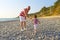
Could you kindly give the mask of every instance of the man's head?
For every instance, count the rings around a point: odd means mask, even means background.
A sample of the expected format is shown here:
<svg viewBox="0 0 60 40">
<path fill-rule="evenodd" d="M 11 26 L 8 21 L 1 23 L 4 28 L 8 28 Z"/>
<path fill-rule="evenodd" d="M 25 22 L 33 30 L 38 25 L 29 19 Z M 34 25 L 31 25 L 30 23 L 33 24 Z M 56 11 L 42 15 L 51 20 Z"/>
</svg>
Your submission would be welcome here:
<svg viewBox="0 0 60 40">
<path fill-rule="evenodd" d="M 30 10 L 30 6 L 28 6 L 27 9 Z"/>
</svg>

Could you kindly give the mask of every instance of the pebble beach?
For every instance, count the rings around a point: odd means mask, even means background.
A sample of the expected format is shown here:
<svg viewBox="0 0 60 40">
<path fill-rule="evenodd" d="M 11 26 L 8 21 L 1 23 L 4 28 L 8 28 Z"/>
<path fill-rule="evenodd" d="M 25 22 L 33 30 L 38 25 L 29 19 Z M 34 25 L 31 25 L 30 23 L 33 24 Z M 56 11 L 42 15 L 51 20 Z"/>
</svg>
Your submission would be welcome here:
<svg viewBox="0 0 60 40">
<path fill-rule="evenodd" d="M 0 40 L 60 40 L 60 17 L 54 17 L 56 18 L 52 17 L 54 18 L 38 18 L 40 22 L 40 23 L 37 27 L 37 33 L 34 35 L 33 31 L 34 27 L 33 29 L 33 24 L 31 19 L 27 19 L 26 21 L 27 23 L 27 30 L 22 32 L 20 30 L 20 25 L 19 20 L 8 21 L 0 22 Z"/>
</svg>

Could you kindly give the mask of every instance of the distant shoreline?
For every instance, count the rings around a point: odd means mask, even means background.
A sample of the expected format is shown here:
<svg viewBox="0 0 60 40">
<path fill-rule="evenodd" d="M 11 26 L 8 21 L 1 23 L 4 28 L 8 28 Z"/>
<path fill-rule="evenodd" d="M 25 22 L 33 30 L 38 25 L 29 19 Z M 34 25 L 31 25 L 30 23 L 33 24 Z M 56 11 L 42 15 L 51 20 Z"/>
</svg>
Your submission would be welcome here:
<svg viewBox="0 0 60 40">
<path fill-rule="evenodd" d="M 0 22 L 10 22 L 10 21 L 18 21 L 19 20 L 19 18 L 12 18 L 12 19 L 11 18 L 6 18 L 6 20 L 3 20 L 2 21 L 0 20 Z M 38 18 L 60 18 L 60 16 L 45 16 L 45 17 L 38 17 Z M 5 19 L 4 17 L 3 19 Z M 1 19 L 1 18 L 0 18 Z M 28 19 L 28 18 L 27 19 Z M 32 18 L 33 19 L 33 18 Z"/>
<path fill-rule="evenodd" d="M 20 20 L 17 18 L 0 18 L 0 22 L 11 21 Z"/>
</svg>

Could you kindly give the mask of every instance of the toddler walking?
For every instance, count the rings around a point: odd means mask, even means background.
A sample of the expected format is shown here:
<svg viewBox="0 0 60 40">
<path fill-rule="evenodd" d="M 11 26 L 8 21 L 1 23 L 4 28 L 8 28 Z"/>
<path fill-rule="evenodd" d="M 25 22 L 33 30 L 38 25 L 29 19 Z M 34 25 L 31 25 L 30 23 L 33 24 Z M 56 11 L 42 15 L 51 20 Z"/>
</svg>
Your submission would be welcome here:
<svg viewBox="0 0 60 40">
<path fill-rule="evenodd" d="M 34 34 L 36 34 L 38 23 L 40 24 L 40 22 L 37 18 L 37 15 L 34 15 L 33 23 L 34 25 Z"/>
</svg>

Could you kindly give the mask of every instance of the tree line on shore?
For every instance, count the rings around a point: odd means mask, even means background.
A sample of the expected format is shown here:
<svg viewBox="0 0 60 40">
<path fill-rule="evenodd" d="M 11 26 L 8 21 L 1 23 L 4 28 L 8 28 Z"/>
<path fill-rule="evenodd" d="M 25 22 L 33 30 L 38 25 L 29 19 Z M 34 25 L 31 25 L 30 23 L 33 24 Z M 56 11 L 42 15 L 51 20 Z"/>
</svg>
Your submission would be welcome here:
<svg viewBox="0 0 60 40">
<path fill-rule="evenodd" d="M 51 16 L 59 16 L 60 14 L 60 0 L 58 0 L 54 3 L 55 4 L 49 7 L 45 7 L 45 5 L 40 11 L 33 13 L 29 14 L 28 13 L 29 17 L 33 17 L 33 15 L 37 15 L 39 17 Z"/>
</svg>

